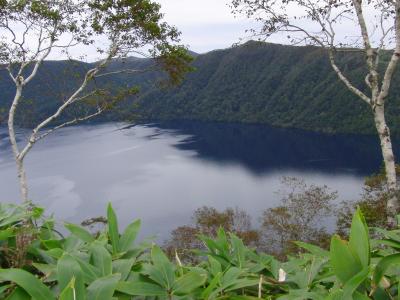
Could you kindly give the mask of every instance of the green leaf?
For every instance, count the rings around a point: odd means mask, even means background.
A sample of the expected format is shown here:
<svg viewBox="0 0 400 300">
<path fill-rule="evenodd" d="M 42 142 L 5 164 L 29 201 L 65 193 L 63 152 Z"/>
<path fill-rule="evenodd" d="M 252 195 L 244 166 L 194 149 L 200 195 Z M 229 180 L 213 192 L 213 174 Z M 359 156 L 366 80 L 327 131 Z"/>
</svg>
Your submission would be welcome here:
<svg viewBox="0 0 400 300">
<path fill-rule="evenodd" d="M 82 269 L 84 282 L 87 284 L 89 284 L 96 280 L 97 279 L 102 276 L 101 271 L 97 268 L 86 261 L 78 257 L 74 257 L 76 261 L 77 261 L 81 268 Z"/>
<path fill-rule="evenodd" d="M 127 227 L 122 235 L 121 235 L 119 243 L 120 251 L 123 252 L 128 251 L 132 245 L 136 238 L 141 226 L 141 220 L 137 220 L 135 221 L 129 225 Z"/>
<path fill-rule="evenodd" d="M 4 292 L 6 292 L 8 289 L 13 287 L 13 285 L 11 284 L 6 284 L 8 285 L 4 285 L 0 286 L 0 296 L 2 296 Z"/>
<path fill-rule="evenodd" d="M 114 275 L 116 273 L 120 273 L 121 275 L 121 280 L 126 280 L 130 272 L 135 261 L 134 259 L 119 259 L 121 260 L 116 260 L 112 262 L 113 271 Z"/>
<path fill-rule="evenodd" d="M 349 245 L 353 252 L 357 254 L 363 268 L 369 266 L 370 262 L 370 246 L 368 230 L 365 219 L 361 212 L 360 208 L 357 208 L 357 210 L 353 217 L 351 228 L 350 232 Z"/>
<path fill-rule="evenodd" d="M 391 265 L 396 264 L 400 264 L 400 253 L 396 253 L 382 258 L 378 263 L 375 268 L 373 276 L 373 285 L 377 287 L 386 271 Z"/>
<path fill-rule="evenodd" d="M 222 282 L 224 286 L 225 287 L 231 284 L 240 276 L 242 272 L 239 268 L 234 267 L 230 267 L 225 273 L 223 277 Z"/>
<path fill-rule="evenodd" d="M 367 278 L 369 274 L 369 268 L 367 267 L 365 268 L 350 279 L 348 280 L 344 286 L 343 291 L 343 299 L 353 299 L 353 295 L 354 293 L 358 288 Z"/>
<path fill-rule="evenodd" d="M 175 294 L 179 295 L 183 295 L 191 293 L 193 290 L 203 285 L 207 278 L 206 275 L 195 271 L 190 271 L 192 272 L 187 273 L 175 281 L 175 282 L 172 288 Z"/>
<path fill-rule="evenodd" d="M 231 233 L 231 241 L 233 250 L 233 254 L 235 257 L 237 261 L 237 265 L 239 268 L 243 268 L 244 267 L 245 259 L 245 251 L 246 249 L 241 239 L 240 239 Z"/>
<path fill-rule="evenodd" d="M 113 274 L 115 275 L 111 275 L 104 277 L 100 278 L 96 280 L 89 285 L 87 289 L 87 299 L 90 300 L 112 300 L 117 284 L 120 279 L 120 274 Z"/>
<path fill-rule="evenodd" d="M 57 266 L 52 264 L 46 264 L 32 263 L 32 265 L 46 276 L 46 281 L 55 281 L 56 279 L 54 275 L 57 273 Z"/>
<path fill-rule="evenodd" d="M 108 205 L 107 211 L 108 231 L 113 250 L 113 254 L 115 255 L 115 254 L 119 253 L 119 235 L 117 218 L 110 202 Z"/>
<path fill-rule="evenodd" d="M 330 253 L 330 258 L 332 267 L 335 274 L 340 280 L 344 284 L 351 278 L 359 272 L 360 272 L 362 268 L 358 260 L 354 256 L 347 242 L 341 239 L 338 235 L 334 235 L 331 240 Z"/>
<path fill-rule="evenodd" d="M 44 208 L 36 206 L 34 208 L 33 206 L 32 212 L 32 216 L 34 219 L 38 219 L 42 216 L 44 212 Z"/>
<path fill-rule="evenodd" d="M 66 223 L 64 226 L 74 235 L 78 237 L 80 239 L 85 242 L 90 243 L 94 242 L 95 240 L 92 234 L 82 227 L 74 224 Z"/>
<path fill-rule="evenodd" d="M 10 281 L 15 283 L 22 288 L 33 298 L 38 299 L 55 300 L 55 299 L 49 288 L 44 285 L 41 281 L 31 274 L 26 271 L 18 269 L 0 269 L 0 280 Z"/>
<path fill-rule="evenodd" d="M 117 286 L 117 291 L 130 295 L 135 296 L 167 296 L 167 291 L 163 288 L 158 285 L 150 283 L 144 282 L 140 282 L 134 281 L 136 282 L 119 282 Z"/>
<path fill-rule="evenodd" d="M 41 240 L 41 242 L 44 247 L 45 248 L 49 250 L 57 248 L 62 248 L 62 244 L 60 240 L 56 240 L 52 239 L 50 240 Z"/>
<path fill-rule="evenodd" d="M 219 273 L 222 272 L 222 267 L 218 260 L 214 259 L 212 256 L 208 256 L 208 260 L 210 265 L 210 271 L 213 276 L 215 276 Z"/>
<path fill-rule="evenodd" d="M 59 300 L 75 300 L 76 298 L 75 283 L 75 279 L 74 276 L 71 280 L 61 293 L 60 292 Z"/>
<path fill-rule="evenodd" d="M 25 292 L 25 290 L 19 287 L 18 287 L 5 299 L 8 300 L 32 300 L 32 298 L 29 294 Z"/>
<path fill-rule="evenodd" d="M 307 243 L 296 241 L 298 242 L 295 242 L 296 245 L 306 250 L 312 254 L 319 257 L 324 258 L 328 258 L 329 256 L 329 252 L 317 246 Z"/>
<path fill-rule="evenodd" d="M 235 280 L 232 284 L 230 284 L 225 288 L 223 289 L 226 291 L 232 291 L 244 288 L 245 287 L 255 286 L 258 285 L 259 281 L 258 279 L 250 279 L 242 278 L 244 279 L 239 279 Z"/>
<path fill-rule="evenodd" d="M 10 237 L 14 236 L 15 235 L 14 230 L 14 228 L 10 227 L 8 227 L 8 228 L 4 230 L 0 230 L 0 241 L 5 240 L 6 240 Z"/>
<path fill-rule="evenodd" d="M 154 267 L 160 272 L 164 283 L 166 288 L 169 289 L 171 288 L 174 282 L 175 277 L 174 272 L 174 268 L 172 264 L 167 257 L 163 252 L 158 246 L 153 246 L 151 252 L 151 256 L 153 263 Z"/>
<path fill-rule="evenodd" d="M 208 299 L 213 292 L 215 291 L 216 287 L 220 284 L 221 280 L 223 274 L 222 273 L 218 273 L 211 281 L 206 289 L 202 292 L 201 297 L 201 299 Z"/>
<path fill-rule="evenodd" d="M 90 248 L 91 255 L 91 259 L 93 263 L 93 264 L 100 272 L 101 276 L 106 276 L 111 274 L 112 272 L 112 259 L 110 254 L 104 247 L 104 246 L 97 242 L 94 242 Z"/>
<path fill-rule="evenodd" d="M 82 270 L 80 266 L 76 260 L 72 256 L 68 254 L 64 254 L 58 262 L 57 265 L 57 278 L 60 290 L 64 290 L 71 282 L 72 279 L 74 279 L 74 287 L 76 298 L 76 300 L 81 300 L 85 299 L 85 294 L 83 276 Z"/>
</svg>

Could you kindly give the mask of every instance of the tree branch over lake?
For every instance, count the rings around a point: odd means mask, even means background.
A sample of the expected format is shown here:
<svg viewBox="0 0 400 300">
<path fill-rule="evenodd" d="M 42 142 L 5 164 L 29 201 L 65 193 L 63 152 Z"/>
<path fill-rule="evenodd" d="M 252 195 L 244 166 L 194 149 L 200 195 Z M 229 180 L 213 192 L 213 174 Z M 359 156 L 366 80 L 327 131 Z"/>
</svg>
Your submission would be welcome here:
<svg viewBox="0 0 400 300">
<path fill-rule="evenodd" d="M 261 24 L 261 28 L 251 30 L 254 35 L 261 39 L 265 39 L 274 34 L 286 35 L 292 45 L 314 45 L 320 47 L 326 51 L 332 68 L 341 82 L 346 86 L 349 91 L 369 105 L 374 118 L 376 130 L 380 139 L 382 155 L 385 166 L 387 184 L 391 194 L 387 202 L 388 222 L 389 226 L 396 226 L 395 217 L 399 210 L 400 206 L 398 194 L 399 189 L 395 169 L 395 164 L 390 131 L 385 118 L 385 105 L 389 96 L 392 79 L 396 69 L 400 55 L 400 0 L 375 0 L 371 1 L 355 0 L 323 0 L 319 1 L 311 0 L 232 0 L 232 8 L 233 12 L 255 20 Z M 363 53 L 365 58 L 365 87 L 357 86 L 340 65 L 339 53 L 343 51 L 359 51 Z M 343 26 L 353 26 L 357 26 L 360 35 L 351 37 L 343 33 Z"/>
<path fill-rule="evenodd" d="M 160 12 L 160 5 L 149 0 L 126 1 L 122 0 L 68 0 L 24 1 L 12 0 L 0 2 L 0 63 L 7 71 L 15 87 L 15 94 L 8 115 L 9 136 L 16 163 L 23 202 L 29 202 L 27 182 L 24 165 L 24 160 L 36 142 L 58 129 L 92 118 L 111 108 L 123 98 L 136 92 L 136 88 L 128 87 L 123 91 L 116 92 L 93 85 L 95 78 L 119 73 L 138 74 L 149 69 L 129 69 L 121 68 L 111 71 L 107 69 L 111 62 L 128 57 L 149 48 L 147 56 L 153 59 L 157 68 L 166 72 L 173 83 L 178 83 L 190 68 L 188 64 L 191 60 L 185 47 L 179 45 L 179 31 L 163 21 L 163 16 Z M 34 127 L 25 144 L 18 144 L 15 127 L 15 117 L 21 104 L 24 100 L 23 95 L 26 86 L 32 83 L 43 63 L 52 54 L 62 58 L 71 59 L 71 51 L 77 46 L 95 48 L 100 59 L 87 70 L 79 83 L 63 100 L 59 107 Z M 56 122 L 63 113 L 78 102 L 90 107 L 83 115 L 77 115 L 69 121 Z M 72 80 L 74 74 L 60 74 L 60 79 Z"/>
</svg>

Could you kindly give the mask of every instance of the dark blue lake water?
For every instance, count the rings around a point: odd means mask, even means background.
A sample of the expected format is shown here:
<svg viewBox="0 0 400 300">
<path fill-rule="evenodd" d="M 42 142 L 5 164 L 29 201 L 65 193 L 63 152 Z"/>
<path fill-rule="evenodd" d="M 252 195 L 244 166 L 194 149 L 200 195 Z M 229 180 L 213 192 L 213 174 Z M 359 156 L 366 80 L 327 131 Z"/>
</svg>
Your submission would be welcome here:
<svg viewBox="0 0 400 300">
<path fill-rule="evenodd" d="M 279 204 L 280 179 L 284 176 L 295 176 L 304 178 L 308 183 L 325 184 L 338 192 L 341 200 L 357 199 L 361 191 L 364 177 L 378 170 L 381 164 L 379 143 L 376 137 L 347 135 L 329 135 L 255 125 L 187 122 L 170 122 L 170 123 L 129 126 L 119 123 L 77 126 L 64 129 L 37 144 L 27 158 L 26 164 L 31 198 L 61 219 L 71 221 L 80 221 L 89 217 L 104 215 L 107 202 L 112 201 L 123 226 L 136 217 L 143 220 L 143 235 L 156 234 L 164 238 L 175 226 L 187 224 L 193 211 L 197 208 L 206 205 L 222 209 L 229 207 L 243 208 L 251 214 L 256 222 L 263 209 Z M 0 128 L 0 202 L 19 202 L 19 196 L 15 168 L 9 147 L 5 128 Z M 19 135 L 22 140 L 27 134 L 22 130 Z"/>
</svg>

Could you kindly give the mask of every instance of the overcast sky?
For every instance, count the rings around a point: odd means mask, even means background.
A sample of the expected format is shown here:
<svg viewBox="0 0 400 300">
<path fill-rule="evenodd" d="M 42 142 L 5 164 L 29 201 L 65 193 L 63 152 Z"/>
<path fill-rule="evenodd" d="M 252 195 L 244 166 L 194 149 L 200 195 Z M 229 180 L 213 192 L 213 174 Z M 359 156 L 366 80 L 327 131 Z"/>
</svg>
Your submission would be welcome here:
<svg viewBox="0 0 400 300">
<path fill-rule="evenodd" d="M 165 20 L 169 23 L 176 26 L 182 33 L 181 39 L 184 44 L 188 45 L 191 50 L 199 53 L 203 53 L 212 50 L 222 48 L 226 48 L 239 41 L 240 38 L 246 35 L 245 30 L 251 27 L 249 21 L 242 18 L 238 19 L 233 16 L 228 5 L 231 1 L 225 0 L 155 0 L 162 5 L 162 11 L 165 15 Z"/>
<path fill-rule="evenodd" d="M 227 48 L 240 41 L 241 38 L 245 39 L 249 35 L 244 31 L 251 28 L 257 28 L 258 24 L 242 16 L 236 17 L 232 14 L 229 5 L 232 1 L 226 0 L 154 0 L 162 5 L 162 11 L 165 15 L 165 20 L 172 25 L 175 25 L 182 33 L 182 42 L 186 45 L 193 51 L 201 53 L 216 49 Z M 354 23 L 348 22 L 336 25 L 337 35 L 337 39 L 345 39 L 344 36 L 348 36 L 358 35 L 358 26 Z M 278 43 L 289 43 L 285 34 L 271 36 L 268 41 Z M 286 11 L 289 15 L 295 15 L 298 11 L 298 7 L 291 7 L 289 4 Z"/>
</svg>

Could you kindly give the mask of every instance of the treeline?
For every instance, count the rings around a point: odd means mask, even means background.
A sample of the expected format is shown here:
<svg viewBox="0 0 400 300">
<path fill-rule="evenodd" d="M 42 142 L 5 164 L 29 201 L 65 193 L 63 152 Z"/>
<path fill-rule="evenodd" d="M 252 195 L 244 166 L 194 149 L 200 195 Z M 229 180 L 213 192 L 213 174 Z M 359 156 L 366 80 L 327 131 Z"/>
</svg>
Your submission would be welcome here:
<svg viewBox="0 0 400 300">
<path fill-rule="evenodd" d="M 290 256 L 302 251 L 301 247 L 297 246 L 296 241 L 307 242 L 325 249 L 329 249 L 331 234 L 335 232 L 344 237 L 348 236 L 353 213 L 359 207 L 369 225 L 373 227 L 385 227 L 387 220 L 385 205 L 388 194 L 385 182 L 385 176 L 383 171 L 366 178 L 361 198 L 342 202 L 338 202 L 338 193 L 325 185 L 321 186 L 307 183 L 302 179 L 294 177 L 283 177 L 281 183 L 281 187 L 277 194 L 280 196 L 280 205 L 265 209 L 259 219 L 255 223 L 245 209 L 239 208 L 228 208 L 223 211 L 219 211 L 212 207 L 202 207 L 194 211 L 191 224 L 180 226 L 173 230 L 169 239 L 165 241 L 164 248 L 171 258 L 178 253 L 182 261 L 189 263 L 199 262 L 196 252 L 204 250 L 204 245 L 201 240 L 201 236 L 217 237 L 218 229 L 223 228 L 226 232 L 231 232 L 240 238 L 246 246 L 271 254 L 280 259 L 285 260 Z M 400 167 L 396 170 L 400 173 Z"/>
<path fill-rule="evenodd" d="M 249 42 L 243 45 L 229 49 L 213 51 L 202 55 L 196 55 L 193 63 L 194 71 L 190 73 L 181 85 L 173 87 L 162 84 L 163 75 L 155 71 L 136 74 L 119 74 L 104 80 L 100 78 L 93 83 L 97 87 L 101 86 L 116 90 L 135 85 L 139 87 L 139 93 L 120 104 L 107 114 L 96 120 L 180 120 L 184 119 L 208 121 L 259 123 L 334 133 L 338 132 L 355 133 L 373 133 L 373 122 L 368 108 L 345 89 L 332 70 L 325 52 L 318 47 L 297 47 L 255 42 Z M 45 63 L 34 85 L 25 93 L 22 109 L 24 113 L 18 123 L 28 126 L 56 108 L 56 104 L 63 101 L 67 92 L 77 85 L 83 73 L 91 65 L 80 62 L 50 61 Z M 352 51 L 338 53 L 338 61 L 347 76 L 353 80 L 360 89 L 364 88 L 364 72 L 361 53 Z M 392 85 L 391 98 L 388 103 L 388 119 L 394 133 L 399 133 L 400 92 L 395 88 L 400 85 L 400 79 L 397 74 Z M 3 119 L 8 115 L 6 110 L 13 96 L 12 86 L 5 71 L 0 76 L 0 87 L 2 91 L 0 114 Z M 149 59 L 130 58 L 125 60 L 116 60 L 111 64 L 110 69 L 120 68 L 122 63 L 128 68 L 142 68 L 153 64 Z M 78 105 L 75 110 L 87 108 Z M 75 76 L 63 76 L 71 73 Z"/>
</svg>

